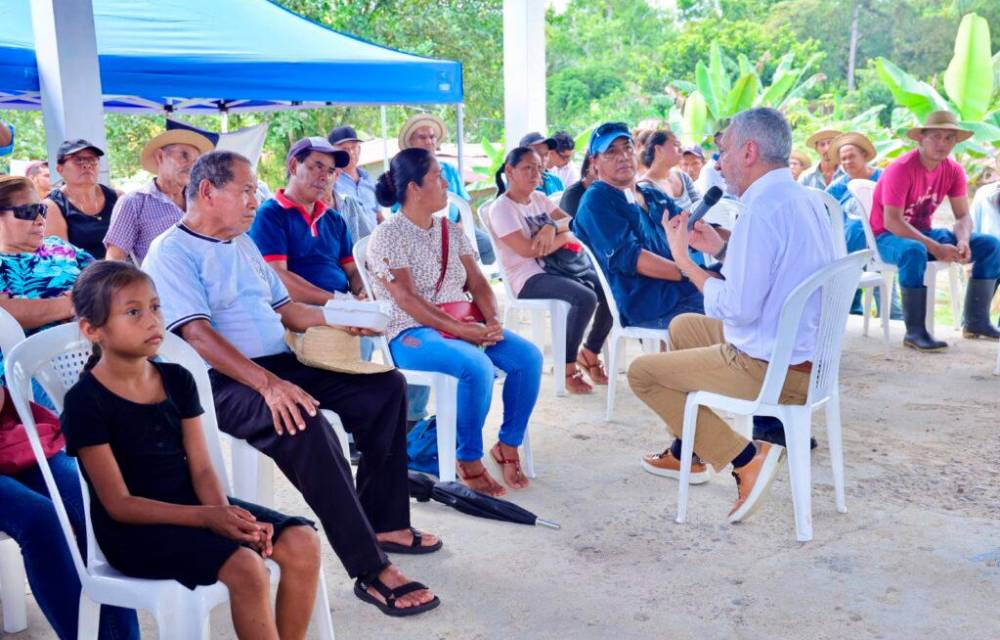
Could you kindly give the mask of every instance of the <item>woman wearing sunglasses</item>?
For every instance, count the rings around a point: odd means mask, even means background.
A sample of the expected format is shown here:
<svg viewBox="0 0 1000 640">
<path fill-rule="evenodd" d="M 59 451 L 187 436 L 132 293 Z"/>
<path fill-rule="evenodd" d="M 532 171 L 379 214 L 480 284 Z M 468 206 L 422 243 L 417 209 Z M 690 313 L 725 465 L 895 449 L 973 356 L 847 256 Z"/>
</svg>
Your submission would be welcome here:
<svg viewBox="0 0 1000 640">
<path fill-rule="evenodd" d="M 44 201 L 48 209 L 47 234 L 57 236 L 84 250 L 98 259 L 104 259 L 106 248 L 103 242 L 109 226 L 113 209 L 120 194 L 110 187 L 99 183 L 99 158 L 105 154 L 99 147 L 83 139 L 65 141 L 58 150 L 56 169 L 65 183 L 60 187 L 52 190 Z"/>
<path fill-rule="evenodd" d="M 41 203 L 31 181 L 25 177 L 0 176 L 0 308 L 13 315 L 28 335 L 48 327 L 70 320 L 75 314 L 68 295 L 78 275 L 94 258 L 60 238 L 45 235 L 47 206 Z"/>
</svg>

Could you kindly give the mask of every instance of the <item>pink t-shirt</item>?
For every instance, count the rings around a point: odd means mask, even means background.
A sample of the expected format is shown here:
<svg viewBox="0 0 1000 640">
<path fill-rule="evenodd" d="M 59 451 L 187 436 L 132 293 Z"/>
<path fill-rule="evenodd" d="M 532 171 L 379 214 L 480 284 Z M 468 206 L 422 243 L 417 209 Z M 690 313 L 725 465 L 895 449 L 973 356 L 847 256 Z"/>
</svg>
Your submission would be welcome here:
<svg viewBox="0 0 1000 640">
<path fill-rule="evenodd" d="M 885 231 L 883 208 L 887 205 L 902 208 L 905 220 L 920 230 L 930 230 L 932 214 L 946 197 L 961 197 L 967 195 L 967 181 L 963 167 L 949 156 L 933 170 L 929 172 L 920 161 L 919 150 L 915 149 L 904 154 L 886 168 L 875 187 L 870 221 L 873 233 L 877 235 Z"/>
<path fill-rule="evenodd" d="M 520 233 L 524 237 L 530 239 L 532 235 L 531 229 L 537 229 L 552 217 L 549 214 L 558 207 L 540 191 L 532 191 L 528 205 L 517 203 L 505 194 L 500 197 L 491 206 L 489 212 L 489 224 L 494 237 L 497 250 L 514 294 L 518 294 L 526 281 L 533 275 L 545 273 L 538 259 L 521 256 L 502 239 L 513 233 Z"/>
</svg>

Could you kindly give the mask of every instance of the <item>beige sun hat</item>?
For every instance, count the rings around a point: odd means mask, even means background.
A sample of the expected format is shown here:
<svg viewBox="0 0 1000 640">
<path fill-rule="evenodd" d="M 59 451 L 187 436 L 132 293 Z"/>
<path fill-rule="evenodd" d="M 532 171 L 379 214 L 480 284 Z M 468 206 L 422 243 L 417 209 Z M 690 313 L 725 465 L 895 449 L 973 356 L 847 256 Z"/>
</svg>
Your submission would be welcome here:
<svg viewBox="0 0 1000 640">
<path fill-rule="evenodd" d="M 797 149 L 793 149 L 790 154 L 790 158 L 797 159 L 803 166 L 803 170 L 807 169 L 811 166 L 812 162 L 811 158 L 804 152 Z"/>
<path fill-rule="evenodd" d="M 835 138 L 843 133 L 842 131 L 834 129 L 821 129 L 821 130 L 811 135 L 806 141 L 806 145 L 814 149 L 815 150 L 818 143 L 828 139 Z"/>
<path fill-rule="evenodd" d="M 839 151 L 842 146 L 847 145 L 853 145 L 861 149 L 865 156 L 866 162 L 873 160 L 876 156 L 877 152 L 873 144 L 867 137 L 860 133 L 856 132 L 848 132 L 839 136 L 832 141 L 828 151 L 832 160 L 839 163 Z"/>
<path fill-rule="evenodd" d="M 906 135 L 911 139 L 918 142 L 922 139 L 923 130 L 928 129 L 942 129 L 953 130 L 957 132 L 957 142 L 961 142 L 970 138 L 974 135 L 972 131 L 960 127 L 957 118 L 952 112 L 944 110 L 930 112 L 927 117 L 925 123 L 920 126 L 914 127 L 908 130 Z"/>
<path fill-rule="evenodd" d="M 399 150 L 405 150 L 413 146 L 409 143 L 409 139 L 416 129 L 427 126 L 431 127 L 435 130 L 437 139 L 439 143 L 443 140 L 446 132 L 446 128 L 444 123 L 438 116 L 428 113 L 419 113 L 410 117 L 404 124 L 400 130 L 398 138 Z"/>
<path fill-rule="evenodd" d="M 285 340 L 300 362 L 308 366 L 337 372 L 355 374 L 370 374 L 386 372 L 395 369 L 390 365 L 364 361 L 360 357 L 360 338 L 337 328 L 326 326 L 309 327 L 304 334 L 286 331 Z"/>
<path fill-rule="evenodd" d="M 214 149 L 213 143 L 206 137 L 193 131 L 182 129 L 171 129 L 160 134 L 149 140 L 143 148 L 141 154 L 141 166 L 150 173 L 156 174 L 158 169 L 155 158 L 155 151 L 172 144 L 184 144 L 193 146 L 199 150 L 200 154 L 204 154 Z"/>
</svg>

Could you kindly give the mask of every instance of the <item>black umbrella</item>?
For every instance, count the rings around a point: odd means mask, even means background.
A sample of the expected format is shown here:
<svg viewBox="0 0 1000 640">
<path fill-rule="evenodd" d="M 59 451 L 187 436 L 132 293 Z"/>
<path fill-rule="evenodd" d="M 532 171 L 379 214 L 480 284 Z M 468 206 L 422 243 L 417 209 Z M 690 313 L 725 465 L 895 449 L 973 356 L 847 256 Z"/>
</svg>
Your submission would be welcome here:
<svg viewBox="0 0 1000 640">
<path fill-rule="evenodd" d="M 458 482 L 436 482 L 431 478 L 421 473 L 409 471 L 409 486 L 410 496 L 421 502 L 427 502 L 432 499 L 469 515 L 521 524 L 546 526 L 555 529 L 561 528 L 559 524 L 540 518 L 531 512 L 508 501 L 499 499 L 473 490 Z"/>
</svg>

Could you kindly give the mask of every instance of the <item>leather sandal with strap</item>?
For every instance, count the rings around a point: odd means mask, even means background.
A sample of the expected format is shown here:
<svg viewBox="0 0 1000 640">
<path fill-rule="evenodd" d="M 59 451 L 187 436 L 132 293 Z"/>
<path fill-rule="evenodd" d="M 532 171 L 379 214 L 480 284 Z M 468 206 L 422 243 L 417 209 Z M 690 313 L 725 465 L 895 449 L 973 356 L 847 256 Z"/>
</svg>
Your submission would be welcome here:
<svg viewBox="0 0 1000 640">
<path fill-rule="evenodd" d="M 407 554 L 426 554 L 434 552 L 442 548 L 443 542 L 439 539 L 434 545 L 423 545 L 423 533 L 413 527 L 409 527 L 413 539 L 409 545 L 388 541 L 379 541 L 379 544 L 383 551 L 388 553 Z"/>
<path fill-rule="evenodd" d="M 609 381 L 608 376 L 599 358 L 595 354 L 593 363 L 588 363 L 583 359 L 582 354 L 578 354 L 576 362 L 587 374 L 587 375 L 595 385 L 607 385 Z"/>
<path fill-rule="evenodd" d="M 409 607 L 397 607 L 396 602 L 399 598 L 414 592 L 428 589 L 420 582 L 410 582 L 393 589 L 390 588 L 376 576 L 372 578 L 358 578 L 354 587 L 355 595 L 360 599 L 375 606 L 385 614 L 394 617 L 403 617 L 416 615 L 435 608 L 440 605 L 440 599 L 436 596 L 429 602 Z M 384 598 L 385 602 L 379 600 L 367 591 L 369 587 L 374 589 Z"/>
<path fill-rule="evenodd" d="M 583 379 L 583 373 L 577 370 L 570 374 L 566 374 L 566 389 L 569 393 L 578 395 L 589 394 L 593 392 L 593 388 Z"/>
<path fill-rule="evenodd" d="M 513 464 L 516 475 L 527 481 L 527 477 L 522 470 L 519 458 L 509 458 L 505 457 L 502 450 L 499 441 L 490 451 L 490 455 L 493 460 L 502 467 Z M 513 488 L 524 488 L 522 487 L 515 487 L 509 483 L 507 484 Z M 504 479 L 506 483 L 506 477 Z"/>
<path fill-rule="evenodd" d="M 479 473 L 467 474 L 464 469 L 461 462 L 458 462 L 458 469 L 459 477 L 473 490 L 490 495 L 494 497 L 499 497 L 505 493 L 503 487 L 489 476 L 485 465 Z M 491 491 L 486 488 L 482 488 L 478 489 L 472 486 L 469 481 L 478 480 L 484 477 L 488 477 L 492 482 L 492 484 L 499 488 L 499 491 Z"/>
</svg>

